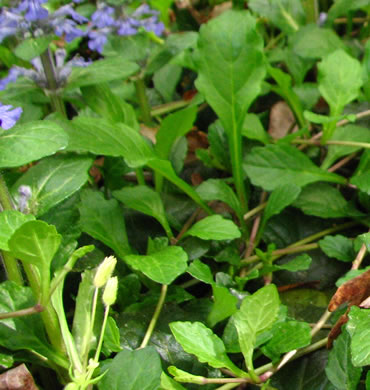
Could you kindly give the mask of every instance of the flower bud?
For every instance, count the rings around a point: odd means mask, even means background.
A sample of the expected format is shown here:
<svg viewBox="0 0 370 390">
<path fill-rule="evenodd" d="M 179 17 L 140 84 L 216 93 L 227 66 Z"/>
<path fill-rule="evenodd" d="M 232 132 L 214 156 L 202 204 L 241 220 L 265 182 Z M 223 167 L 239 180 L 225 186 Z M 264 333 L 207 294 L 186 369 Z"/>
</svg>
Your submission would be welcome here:
<svg viewBox="0 0 370 390">
<path fill-rule="evenodd" d="M 116 300 L 118 285 L 118 278 L 116 277 L 111 277 L 107 282 L 104 291 L 102 299 L 105 306 L 110 306 L 114 304 Z"/>
<path fill-rule="evenodd" d="M 114 256 L 105 257 L 103 261 L 99 266 L 96 272 L 93 283 L 96 288 L 100 288 L 103 287 L 111 276 L 113 272 L 117 262 L 117 260 Z"/>
</svg>

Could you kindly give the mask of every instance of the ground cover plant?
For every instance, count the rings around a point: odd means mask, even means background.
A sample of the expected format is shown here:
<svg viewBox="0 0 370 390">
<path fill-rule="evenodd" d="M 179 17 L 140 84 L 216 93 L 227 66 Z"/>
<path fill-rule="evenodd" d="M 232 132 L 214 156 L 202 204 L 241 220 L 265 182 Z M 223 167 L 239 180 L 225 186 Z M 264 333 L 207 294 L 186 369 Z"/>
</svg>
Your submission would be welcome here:
<svg viewBox="0 0 370 390">
<path fill-rule="evenodd" d="M 1 0 L 0 23 L 0 246 L 3 270 L 0 286 L 0 382 L 4 388 L 90 390 L 272 389 L 339 390 L 370 389 L 370 267 L 368 253 L 370 249 L 370 129 L 370 81 L 369 0 L 233 0 L 70 1 L 56 0 Z"/>
</svg>

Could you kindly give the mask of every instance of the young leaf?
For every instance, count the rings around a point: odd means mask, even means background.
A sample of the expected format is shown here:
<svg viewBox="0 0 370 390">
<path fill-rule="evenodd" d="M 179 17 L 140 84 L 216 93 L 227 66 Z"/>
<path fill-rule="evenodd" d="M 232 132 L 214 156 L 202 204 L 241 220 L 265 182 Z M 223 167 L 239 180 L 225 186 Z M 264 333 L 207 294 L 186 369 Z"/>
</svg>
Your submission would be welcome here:
<svg viewBox="0 0 370 390">
<path fill-rule="evenodd" d="M 88 171 L 93 162 L 92 158 L 85 156 L 62 155 L 51 157 L 43 160 L 36 165 L 32 167 L 13 185 L 12 190 L 13 195 L 16 199 L 18 195 L 18 188 L 22 185 L 26 185 L 31 188 L 32 194 L 28 202 L 28 207 L 32 213 L 39 217 L 47 212 L 48 210 L 57 205 L 77 191 L 86 183 L 89 177 Z"/>
<path fill-rule="evenodd" d="M 54 37 L 53 35 L 43 35 L 38 37 L 25 39 L 20 42 L 14 50 L 14 54 L 18 57 L 26 61 L 29 61 L 45 52 L 46 49 L 48 49 L 49 44 L 53 41 Z"/>
<path fill-rule="evenodd" d="M 134 269 L 143 273 L 148 277 L 158 283 L 169 285 L 180 275 L 186 271 L 188 257 L 185 251 L 181 247 L 175 246 L 171 246 L 150 255 L 129 255 L 124 257 L 125 262 Z"/>
<path fill-rule="evenodd" d="M 211 366 L 217 368 L 227 368 L 238 375 L 245 376 L 241 370 L 237 367 L 234 364 L 229 358 L 226 353 L 225 347 L 221 339 L 202 323 L 198 322 L 190 323 L 192 322 L 181 322 L 179 321 L 170 323 L 170 328 L 177 341 L 178 341 L 186 352 L 196 355 L 199 361 L 203 363 L 207 363 Z"/>
<path fill-rule="evenodd" d="M 102 193 L 91 191 L 82 191 L 81 198 L 81 205 L 79 209 L 80 210 L 81 218 L 80 222 L 83 231 L 95 238 L 101 241 L 106 245 L 113 249 L 120 258 L 122 258 L 127 254 L 131 253 L 130 245 L 128 241 L 123 213 L 116 199 L 106 200 Z"/>
<path fill-rule="evenodd" d="M 179 369 L 178 368 L 174 366 L 170 366 L 169 368 L 168 366 L 168 372 L 172 375 L 174 376 L 175 380 L 179 382 L 190 383 L 198 384 L 200 385 L 204 383 L 204 377 L 200 376 L 193 375 L 189 373 Z"/>
<path fill-rule="evenodd" d="M 238 301 L 237 297 L 231 294 L 229 290 L 225 287 L 214 284 L 212 286 L 214 302 L 211 310 L 207 318 L 207 322 L 212 329 L 218 322 L 219 322 L 229 317 L 234 314 L 237 310 L 237 306 Z"/>
<path fill-rule="evenodd" d="M 24 214 L 16 210 L 3 210 L 0 214 L 0 249 L 3 250 L 9 251 L 8 241 L 16 230 L 25 223 L 31 220 L 33 220 L 36 218 L 31 214 Z"/>
<path fill-rule="evenodd" d="M 264 128 L 259 118 L 256 114 L 246 114 L 243 124 L 242 131 L 242 135 L 250 139 L 256 140 L 261 142 L 267 144 L 271 142 L 271 138 Z"/>
<path fill-rule="evenodd" d="M 128 207 L 141 212 L 154 218 L 160 223 L 166 232 L 168 237 L 173 237 L 173 235 L 166 216 L 162 201 L 159 194 L 152 189 L 146 186 L 137 186 L 135 187 L 126 187 L 121 189 L 117 191 L 113 191 L 113 196 L 117 199 L 122 202 Z"/>
<path fill-rule="evenodd" d="M 359 190 L 367 194 L 368 195 L 370 195 L 370 171 L 360 174 L 356 175 L 352 177 L 351 176 L 350 183 L 358 187 Z"/>
<path fill-rule="evenodd" d="M 345 184 L 346 180 L 342 177 L 333 173 L 330 173 L 319 168 L 302 152 L 295 148 L 289 145 L 268 145 L 264 147 L 256 147 L 247 155 L 244 165 L 244 169 L 254 185 L 260 186 L 267 191 L 271 191 L 280 185 L 294 184 L 302 188 L 307 184 L 319 181 L 324 181 Z"/>
<path fill-rule="evenodd" d="M 233 221 L 222 218 L 220 215 L 214 215 L 205 218 L 196 223 L 188 230 L 184 236 L 194 236 L 206 240 L 230 240 L 235 239 L 240 237 L 241 235 L 240 231 Z"/>
<path fill-rule="evenodd" d="M 355 367 L 359 367 L 364 366 L 370 364 L 370 357 L 369 353 L 370 347 L 370 330 L 369 326 L 370 318 L 370 313 L 368 309 L 361 309 L 353 305 L 349 313 L 349 320 L 347 324 L 346 328 L 351 337 L 351 344 L 352 362 Z"/>
<path fill-rule="evenodd" d="M 198 259 L 195 259 L 188 268 L 187 271 L 191 276 L 205 283 L 212 285 L 214 284 L 213 276 L 211 270 L 209 266 L 203 263 Z"/>
<path fill-rule="evenodd" d="M 124 350 L 120 352 L 105 366 L 108 370 L 101 380 L 98 384 L 98 388 L 101 390 L 156 390 L 160 388 L 161 375 L 162 371 L 160 358 L 154 347 L 145 347 L 147 348 L 132 351 Z"/>
<path fill-rule="evenodd" d="M 162 371 L 161 378 L 161 390 L 186 390 L 182 385 L 173 379 L 171 378 L 163 372 Z M 170 370 L 170 368 L 174 366 L 170 366 L 168 369 L 169 372 Z"/>
<path fill-rule="evenodd" d="M 62 128 L 54 122 L 45 120 L 39 121 L 29 122 L 25 124 L 15 126 L 9 130 L 0 132 L 0 168 L 11 167 L 17 167 L 53 154 L 59 150 L 65 149 L 68 143 L 68 136 Z"/>
<path fill-rule="evenodd" d="M 351 339 L 348 332 L 344 331 L 334 342 L 333 347 L 330 352 L 327 365 L 325 369 L 326 374 L 332 384 L 339 390 L 356 390 L 361 376 L 362 369 L 354 366 L 351 360 L 351 354 L 350 347 Z"/>
<path fill-rule="evenodd" d="M 239 310 L 234 316 L 234 321 L 238 334 L 239 343 L 247 365 L 248 369 L 253 369 L 252 357 L 257 335 L 270 328 L 275 321 L 278 314 L 280 302 L 278 292 L 275 285 L 270 284 L 258 290 L 257 292 L 250 296 L 245 297 Z"/>
<path fill-rule="evenodd" d="M 319 241 L 319 245 L 322 250 L 327 256 L 343 261 L 348 262 L 353 261 L 356 256 L 356 254 L 354 250 L 352 241 L 348 238 L 344 236 L 340 235 L 334 236 L 327 236 L 323 239 Z"/>
</svg>

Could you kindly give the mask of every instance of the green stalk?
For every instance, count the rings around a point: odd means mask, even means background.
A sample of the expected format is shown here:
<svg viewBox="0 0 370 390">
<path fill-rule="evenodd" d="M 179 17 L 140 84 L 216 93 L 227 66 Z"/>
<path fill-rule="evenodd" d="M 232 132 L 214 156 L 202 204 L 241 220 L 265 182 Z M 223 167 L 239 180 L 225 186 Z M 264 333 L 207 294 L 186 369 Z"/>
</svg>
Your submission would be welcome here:
<svg viewBox="0 0 370 390">
<path fill-rule="evenodd" d="M 135 171 L 137 180 L 139 185 L 146 185 L 145 179 L 144 175 L 143 170 L 142 168 L 137 168 Z"/>
<path fill-rule="evenodd" d="M 6 251 L 1 251 L 5 270 L 7 275 L 8 279 L 20 285 L 24 284 L 23 278 L 20 270 L 19 265 L 15 257 L 10 253 Z M 13 206 L 9 192 L 6 183 L 1 173 L 0 175 L 0 203 L 3 210 L 13 210 Z"/>
<path fill-rule="evenodd" d="M 40 55 L 41 62 L 44 70 L 47 83 L 47 90 L 46 92 L 50 99 L 52 108 L 55 112 L 59 112 L 63 117 L 67 117 L 64 103 L 60 96 L 58 92 L 58 87 L 56 79 L 55 68 L 53 60 L 49 48 L 45 52 Z"/>
<path fill-rule="evenodd" d="M 304 0 L 303 5 L 306 12 L 306 19 L 307 23 L 316 23 L 317 19 L 318 21 L 319 11 L 318 0 Z"/>
<path fill-rule="evenodd" d="M 147 125 L 149 126 L 150 125 L 152 121 L 151 114 L 151 108 L 149 104 L 148 99 L 146 95 L 146 88 L 145 83 L 143 77 L 139 75 L 134 81 L 136 92 L 137 97 L 141 113 L 143 122 Z"/>
<path fill-rule="evenodd" d="M 181 101 L 177 101 L 168 103 L 158 106 L 154 107 L 151 111 L 151 116 L 154 117 L 166 114 L 187 106 L 193 101 L 191 100 L 179 100 Z"/>
</svg>

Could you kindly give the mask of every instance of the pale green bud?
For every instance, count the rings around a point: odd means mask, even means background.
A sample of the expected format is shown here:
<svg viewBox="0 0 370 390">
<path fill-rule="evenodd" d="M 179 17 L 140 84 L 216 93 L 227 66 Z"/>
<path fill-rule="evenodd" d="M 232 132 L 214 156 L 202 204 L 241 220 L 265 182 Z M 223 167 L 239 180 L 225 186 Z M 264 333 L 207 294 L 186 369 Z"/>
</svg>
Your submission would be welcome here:
<svg viewBox="0 0 370 390">
<path fill-rule="evenodd" d="M 79 390 L 80 388 L 81 387 L 77 384 L 72 382 L 68 384 L 64 387 L 64 390 Z"/>
<path fill-rule="evenodd" d="M 117 262 L 117 260 L 114 256 L 105 257 L 103 261 L 99 266 L 96 272 L 94 279 L 94 287 L 99 288 L 103 287 L 111 276 L 113 272 Z"/>
<path fill-rule="evenodd" d="M 105 306 L 110 306 L 114 304 L 116 300 L 118 285 L 118 278 L 116 277 L 111 277 L 107 282 L 104 291 L 102 299 Z"/>
</svg>

